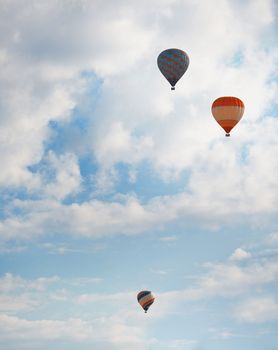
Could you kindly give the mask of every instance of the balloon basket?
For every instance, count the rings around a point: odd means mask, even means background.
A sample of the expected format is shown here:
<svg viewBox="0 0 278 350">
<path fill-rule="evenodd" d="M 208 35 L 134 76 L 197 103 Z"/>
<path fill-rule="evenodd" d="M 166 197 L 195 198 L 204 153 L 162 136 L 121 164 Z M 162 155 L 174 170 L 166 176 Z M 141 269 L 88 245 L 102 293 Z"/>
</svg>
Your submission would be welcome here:
<svg viewBox="0 0 278 350">
<path fill-rule="evenodd" d="M 230 133 L 226 133 L 226 137 L 230 137 Z"/>
<path fill-rule="evenodd" d="M 172 85 L 171 90 L 175 90 L 175 86 L 174 88 Z"/>
</svg>

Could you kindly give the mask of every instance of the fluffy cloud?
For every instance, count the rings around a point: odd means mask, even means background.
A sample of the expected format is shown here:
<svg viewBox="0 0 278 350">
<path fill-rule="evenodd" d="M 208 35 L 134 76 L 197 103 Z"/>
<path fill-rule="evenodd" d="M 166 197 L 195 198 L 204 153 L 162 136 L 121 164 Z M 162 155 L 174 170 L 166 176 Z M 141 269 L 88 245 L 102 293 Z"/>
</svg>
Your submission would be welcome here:
<svg viewBox="0 0 278 350">
<path fill-rule="evenodd" d="M 11 239 L 16 237 L 24 239 L 45 234 L 47 232 L 59 233 L 66 232 L 87 237 L 99 237 L 105 235 L 112 235 L 116 233 L 134 234 L 153 226 L 158 220 L 157 214 L 147 210 L 134 198 L 130 197 L 123 203 L 113 202 L 109 204 L 96 200 L 81 204 L 64 205 L 57 201 L 36 201 L 30 202 L 22 201 L 18 201 L 15 205 L 21 212 L 23 216 L 20 220 L 12 216 L 1 223 L 0 228 L 2 239 Z"/>
<path fill-rule="evenodd" d="M 222 264 L 212 265 L 210 271 L 201 280 L 200 286 L 204 293 L 208 295 L 231 296 L 239 295 L 259 286 L 266 284 L 273 283 L 277 280 L 278 272 L 278 266 L 277 262 L 268 261 L 260 264 L 252 263 L 245 267 L 241 267 L 235 264 Z"/>
<path fill-rule="evenodd" d="M 0 148 L 1 170 L 0 175 L 1 205 L 0 222 L 1 252 L 10 252 L 14 249 L 25 249 L 29 240 L 53 234 L 95 238 L 120 234 L 131 235 L 163 229 L 173 222 L 212 228 L 242 223 L 276 232 L 278 199 L 277 176 L 278 169 L 277 116 L 277 32 L 276 3 L 272 0 L 237 1 L 217 0 L 210 1 L 146 0 L 131 4 L 126 0 L 113 1 L 61 0 L 44 1 L 4 0 L 0 6 L 0 82 Z M 92 286 L 79 294 L 78 288 L 101 282 L 100 278 L 66 281 L 59 277 L 28 280 L 8 273 L 0 279 L 0 321 L 1 347 L 16 349 L 20 346 L 39 348 L 41 338 L 49 349 L 49 341 L 58 340 L 96 348 L 119 349 L 148 349 L 150 344 L 145 339 L 147 321 L 128 309 L 134 301 L 132 292 L 119 291 L 114 294 L 97 292 L 91 293 Z M 276 320 L 277 304 L 271 293 L 277 278 L 277 262 L 273 261 L 274 251 L 257 255 L 250 249 L 237 248 L 226 262 L 207 264 L 205 272 L 195 278 L 192 287 L 161 293 L 154 307 L 152 323 L 182 304 L 221 299 L 232 299 L 236 306 L 234 315 L 236 320 L 253 323 Z M 246 107 L 244 117 L 228 140 L 212 117 L 210 107 L 213 100 L 222 95 L 235 95 L 243 100 Z M 182 48 L 190 55 L 190 66 L 174 93 L 155 65 L 158 53 L 168 47 Z M 141 197 L 140 187 L 148 183 L 148 175 L 155 181 L 155 187 L 172 185 L 175 190 Z M 156 343 L 167 348 L 196 348 L 197 344 L 192 338 L 174 340 L 166 344 Z M 44 244 L 48 252 L 63 254 L 70 251 L 71 244 Z M 168 244 L 176 238 L 165 234 L 160 240 Z M 267 242 L 272 246 L 277 240 L 275 232 Z M 106 304 L 117 311 L 107 314 L 104 308 Z M 234 335 L 223 326 L 223 337 Z M 88 306 L 97 311 L 93 314 L 83 311 Z M 124 316 L 120 311 L 124 303 L 127 312 Z M 165 271 L 157 265 L 156 273 Z M 17 247 L 9 248 L 16 241 Z"/>
<path fill-rule="evenodd" d="M 27 167 L 40 161 L 43 155 L 43 143 L 50 137 L 48 125 L 51 120 L 62 121 L 70 118 L 71 112 L 76 105 L 81 94 L 86 85 L 86 80 L 82 79 L 81 72 L 88 70 L 93 70 L 101 77 L 126 69 L 136 61 L 150 45 L 151 33 L 136 21 L 135 14 L 126 15 L 127 8 L 124 3 L 119 7 L 75 1 L 70 4 L 54 0 L 46 4 L 42 2 L 5 2 L 1 5 L 2 9 L 1 14 L 2 31 L 0 52 L 2 65 L 1 74 L 1 147 L 0 151 L 3 169 L 1 173 L 0 182 L 3 186 L 22 185 L 29 187 L 37 185 L 37 178 L 31 174 Z"/>
<path fill-rule="evenodd" d="M 48 167 L 47 172 L 51 169 L 50 171 L 54 172 L 54 181 L 49 181 L 48 176 L 47 176 L 45 189 L 44 189 L 46 197 L 52 197 L 60 200 L 65 198 L 69 194 L 73 195 L 79 192 L 81 188 L 81 177 L 78 163 L 76 158 L 74 154 L 65 154 L 58 157 L 52 152 L 50 152 L 48 158 Z"/>
<path fill-rule="evenodd" d="M 237 248 L 230 257 L 230 260 L 240 260 L 247 259 L 251 257 L 251 254 L 243 249 L 241 248 Z"/>
<path fill-rule="evenodd" d="M 5 2 L 1 12 L 3 23 L 1 54 L 2 69 L 1 74 L 1 141 L 0 153 L 2 164 L 0 179 L 1 187 L 22 186 L 30 193 L 39 193 L 52 200 L 14 202 L 14 209 L 24 206 L 24 215 L 13 216 L 9 199 L 6 218 L 0 223 L 0 230 L 6 238 L 45 234 L 45 223 L 50 220 L 50 229 L 56 232 L 63 230 L 57 223 L 64 225 L 62 218 L 73 214 L 73 222 L 79 223 L 76 233 L 94 237 L 114 231 L 123 233 L 143 231 L 185 216 L 197 217 L 214 227 L 216 222 L 233 220 L 240 214 L 248 216 L 253 222 L 267 216 L 266 222 L 277 214 L 278 193 L 276 183 L 277 164 L 276 159 L 278 145 L 276 136 L 277 122 L 274 111 L 269 111 L 270 104 L 277 97 L 277 85 L 274 80 L 277 64 L 277 49 L 269 50 L 274 33 L 273 1 L 266 1 L 263 6 L 257 1 L 242 4 L 223 1 L 217 4 L 214 11 L 207 16 L 209 6 L 199 2 L 164 1 L 163 5 L 155 0 L 130 6 L 126 1 L 105 4 L 74 1 L 68 6 L 62 1 L 21 3 Z M 185 169 L 188 174 L 184 192 L 171 196 L 154 198 L 144 205 L 137 199 L 124 203 L 95 201 L 65 206 L 57 202 L 81 190 L 82 179 L 79 164 L 80 153 L 91 154 L 97 170 L 92 175 L 95 192 L 87 195 L 113 194 L 113 187 L 122 175 L 115 170 L 115 165 L 125 163 L 130 167 L 129 174 L 140 173 L 142 161 L 149 163 L 160 181 L 176 181 Z M 237 94 L 246 104 L 245 116 L 230 140 L 225 139 L 221 130 L 210 115 L 210 106 L 213 99 L 224 94 Z M 163 48 L 175 45 L 188 51 L 191 61 L 189 69 L 174 94 L 170 94 L 169 86 L 156 67 L 156 56 Z M 64 131 L 78 115 L 77 110 L 82 111 L 88 127 L 85 133 L 77 134 L 68 153 L 56 154 L 54 149 L 47 153 L 45 147 L 53 138 L 53 131 L 50 126 L 53 119 Z M 49 173 L 29 170 L 43 162 L 55 173 L 55 179 L 48 178 Z M 97 215 L 99 219 L 89 233 L 85 226 Z M 97 103 L 88 103 L 94 94 L 98 96 Z M 248 26 L 242 27 L 242 18 L 248 18 Z M 136 177 L 130 176 L 130 183 L 136 183 Z M 56 208 L 57 213 L 53 212 L 51 205 Z M 241 16 L 234 16 L 240 10 Z M 94 74 L 94 80 L 87 77 Z M 204 32 L 204 26 L 210 29 Z"/>
<path fill-rule="evenodd" d="M 170 222 L 177 221 L 189 224 L 197 218 L 199 223 L 205 227 L 218 227 L 230 223 L 232 218 L 234 225 L 239 224 L 243 218 L 248 222 L 261 226 L 270 224 L 263 221 L 269 218 L 272 225 L 271 215 L 275 216 L 275 208 L 265 208 L 262 202 L 262 208 L 258 202 L 248 205 L 250 201 L 243 202 L 238 206 L 232 206 L 236 199 L 233 195 L 229 198 L 224 199 L 221 194 L 219 198 L 212 202 L 213 193 L 200 193 L 200 197 L 185 192 L 177 195 L 156 197 L 144 204 L 134 195 L 117 196 L 114 201 L 102 201 L 97 199 L 81 203 L 64 204 L 55 199 L 27 200 L 13 200 L 6 209 L 6 218 L 0 222 L 0 233 L 3 241 L 14 239 L 24 240 L 53 233 L 92 238 L 99 238 L 105 236 L 139 234 L 151 230 L 156 231 L 163 230 Z M 56 195 L 64 188 L 58 189 Z M 225 202 L 226 206 L 222 207 Z"/>
</svg>

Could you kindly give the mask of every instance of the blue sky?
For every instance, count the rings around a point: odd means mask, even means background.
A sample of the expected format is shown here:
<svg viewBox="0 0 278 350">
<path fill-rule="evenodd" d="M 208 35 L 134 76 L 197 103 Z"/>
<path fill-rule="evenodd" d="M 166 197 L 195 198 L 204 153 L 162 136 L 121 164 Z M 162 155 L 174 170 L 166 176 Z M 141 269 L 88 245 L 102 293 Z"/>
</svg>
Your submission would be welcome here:
<svg viewBox="0 0 278 350">
<path fill-rule="evenodd" d="M 278 204 L 277 79 L 278 52 L 277 43 L 277 2 L 269 0 L 237 1 L 224 0 L 207 2 L 195 0 L 89 1 L 83 0 L 23 1 L 3 0 L 0 6 L 0 141 L 0 347 L 6 350 L 28 349 L 169 350 L 277 350 Z M 216 98 L 226 95 L 239 97 L 245 104 L 244 116 L 228 138 L 211 115 L 211 104 Z M 157 68 L 156 59 L 162 50 L 173 47 L 186 51 L 190 58 L 189 68 L 173 92 Z M 151 290 L 157 299 L 146 315 L 139 305 L 135 296 L 143 289 Z"/>
</svg>

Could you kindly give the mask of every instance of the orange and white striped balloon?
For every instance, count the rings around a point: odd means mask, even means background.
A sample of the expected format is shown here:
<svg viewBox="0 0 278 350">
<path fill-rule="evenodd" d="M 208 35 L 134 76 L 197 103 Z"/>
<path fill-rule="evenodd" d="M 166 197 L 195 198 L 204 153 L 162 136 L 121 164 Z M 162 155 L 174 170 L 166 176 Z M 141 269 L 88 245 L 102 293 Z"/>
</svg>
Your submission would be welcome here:
<svg viewBox="0 0 278 350">
<path fill-rule="evenodd" d="M 226 136 L 230 136 L 230 132 L 237 123 L 239 122 L 243 115 L 244 111 L 244 104 L 239 98 L 228 96 L 224 97 L 221 97 L 215 100 L 212 105 L 212 113 L 215 119 L 219 124 L 226 132 Z"/>
<path fill-rule="evenodd" d="M 137 298 L 138 302 L 145 311 L 145 313 L 147 312 L 149 308 L 153 303 L 155 299 L 155 297 L 151 291 L 147 291 L 145 290 L 138 293 Z"/>
</svg>

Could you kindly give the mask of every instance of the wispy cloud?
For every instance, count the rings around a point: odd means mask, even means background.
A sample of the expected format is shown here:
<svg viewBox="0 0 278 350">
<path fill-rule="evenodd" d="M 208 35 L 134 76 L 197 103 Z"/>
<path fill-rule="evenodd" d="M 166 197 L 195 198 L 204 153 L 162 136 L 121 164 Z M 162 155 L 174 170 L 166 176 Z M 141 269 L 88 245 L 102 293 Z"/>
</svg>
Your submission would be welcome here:
<svg viewBox="0 0 278 350">
<path fill-rule="evenodd" d="M 11 339 L 23 342 L 31 342 L 39 339 L 44 341 L 58 339 L 71 340 L 80 343 L 90 340 L 108 342 L 112 344 L 128 344 L 129 346 L 138 344 L 142 344 L 142 331 L 138 328 L 126 325 L 116 318 L 105 318 L 100 322 L 97 320 L 85 321 L 78 318 L 73 318 L 61 321 L 59 320 L 28 320 L 12 316 L 0 314 L 1 336 L 2 341 Z"/>
<path fill-rule="evenodd" d="M 268 242 L 271 244 L 275 244 L 277 243 L 278 245 L 278 232 L 273 232 L 275 233 L 271 233 L 268 238 Z"/>
<path fill-rule="evenodd" d="M 252 298 L 246 300 L 239 305 L 237 307 L 235 311 L 235 315 L 239 320 L 252 323 L 261 323 L 269 321 L 274 321 L 278 319 L 278 301 L 272 296 L 260 296 L 262 297 Z"/>
<path fill-rule="evenodd" d="M 158 275 L 167 275 L 169 272 L 166 270 L 152 269 L 150 269 L 150 272 Z"/>
<path fill-rule="evenodd" d="M 26 280 L 19 276 L 14 276 L 14 275 L 10 273 L 6 273 L 0 280 L 1 282 L 0 286 L 0 290 L 6 292 L 12 292 L 20 290 L 33 290 L 42 291 L 46 289 L 49 285 L 57 283 L 60 279 L 58 276 L 48 277 L 40 277 L 36 279 L 32 280 Z"/>
<path fill-rule="evenodd" d="M 173 242 L 177 240 L 177 237 L 174 235 L 170 235 L 172 236 L 166 236 L 160 237 L 160 241 L 165 242 Z"/>
<path fill-rule="evenodd" d="M 48 242 L 49 243 L 45 243 L 41 244 L 41 247 L 45 249 L 51 254 L 58 254 L 62 255 L 67 254 L 80 252 L 80 250 L 78 249 L 67 246 L 67 244 L 56 244 Z"/>
</svg>

